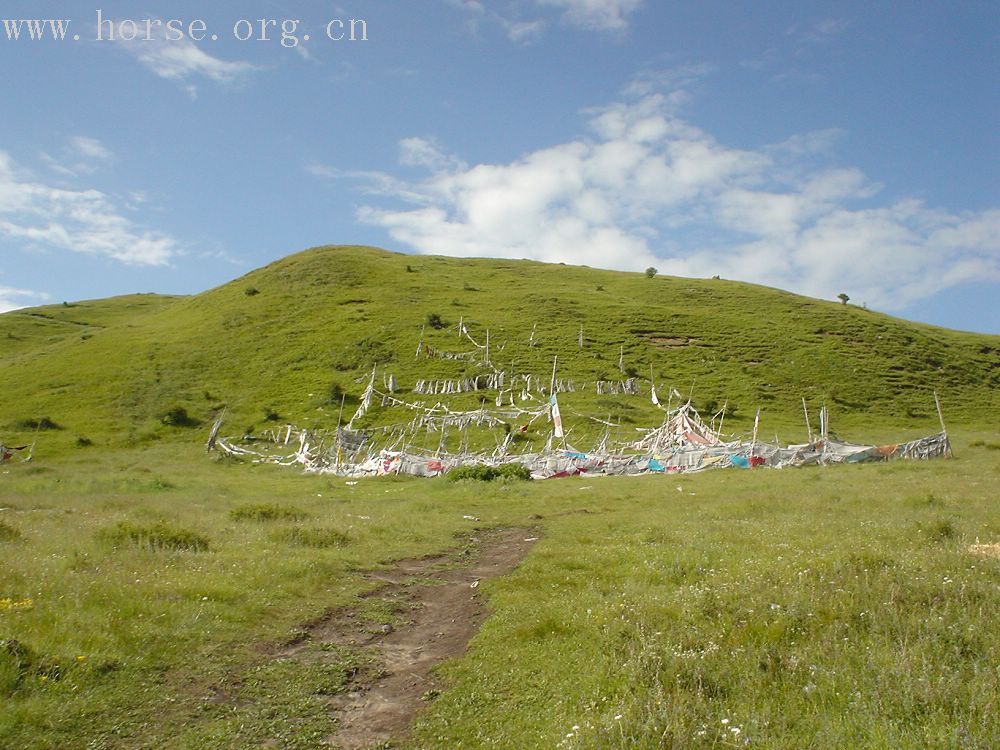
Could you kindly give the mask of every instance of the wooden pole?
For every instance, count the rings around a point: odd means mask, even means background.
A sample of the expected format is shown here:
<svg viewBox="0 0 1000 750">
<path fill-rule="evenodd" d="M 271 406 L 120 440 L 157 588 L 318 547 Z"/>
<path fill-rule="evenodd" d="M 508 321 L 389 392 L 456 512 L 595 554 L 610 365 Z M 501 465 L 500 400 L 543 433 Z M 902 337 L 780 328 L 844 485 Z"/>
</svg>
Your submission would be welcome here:
<svg viewBox="0 0 1000 750">
<path fill-rule="evenodd" d="M 803 396 L 802 401 L 807 429 L 808 435 L 808 440 L 811 445 L 814 442 L 807 407 L 805 398 Z"/>
<path fill-rule="evenodd" d="M 762 408 L 758 407 L 755 417 L 753 431 L 751 448 L 750 453 L 750 457 L 753 457 L 755 450 L 756 446 L 759 423 L 759 418 L 761 409 Z"/>
<path fill-rule="evenodd" d="M 944 436 L 947 443 L 949 456 L 954 458 L 954 453 L 947 435 L 947 433 L 939 398 L 937 391 L 935 389 L 934 394 L 935 404 L 938 415 L 942 433 Z"/>
<path fill-rule="evenodd" d="M 342 399 L 338 416 L 337 431 L 337 456 L 336 467 L 339 471 L 341 461 L 342 451 L 342 443 L 341 434 L 342 420 L 346 396 L 346 392 L 342 394 Z"/>
</svg>

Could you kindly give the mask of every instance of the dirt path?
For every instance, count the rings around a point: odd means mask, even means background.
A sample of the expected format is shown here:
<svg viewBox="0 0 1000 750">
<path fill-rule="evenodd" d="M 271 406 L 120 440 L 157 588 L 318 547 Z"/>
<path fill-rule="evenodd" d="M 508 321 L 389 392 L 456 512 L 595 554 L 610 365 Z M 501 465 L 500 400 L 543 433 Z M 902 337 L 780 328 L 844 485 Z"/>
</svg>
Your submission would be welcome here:
<svg viewBox="0 0 1000 750">
<path fill-rule="evenodd" d="M 464 546 L 446 554 L 399 562 L 390 570 L 371 573 L 367 578 L 385 583 L 367 595 L 365 605 L 393 612 L 395 624 L 379 624 L 359 615 L 364 606 L 337 612 L 307 626 L 304 640 L 320 640 L 350 648 L 363 648 L 374 656 L 376 667 L 359 669 L 353 676 L 347 692 L 333 697 L 328 705 L 338 719 L 339 729 L 327 742 L 344 750 L 358 750 L 377 746 L 406 733 L 416 713 L 441 686 L 430 671 L 445 660 L 461 655 L 489 613 L 478 591 L 479 581 L 511 573 L 531 549 L 538 535 L 531 529 L 513 528 L 475 532 Z M 291 644 L 285 654 L 292 657 L 302 648 L 301 644 Z"/>
</svg>

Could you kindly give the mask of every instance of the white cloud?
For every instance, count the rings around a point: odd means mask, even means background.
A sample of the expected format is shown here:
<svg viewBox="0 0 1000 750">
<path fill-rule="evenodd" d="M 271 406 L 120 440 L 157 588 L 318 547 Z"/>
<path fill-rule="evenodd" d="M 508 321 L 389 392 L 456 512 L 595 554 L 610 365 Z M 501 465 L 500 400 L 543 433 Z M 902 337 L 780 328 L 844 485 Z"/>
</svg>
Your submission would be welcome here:
<svg viewBox="0 0 1000 750">
<path fill-rule="evenodd" d="M 387 230 L 394 239 L 425 254 L 541 259 L 636 271 L 652 265 L 667 273 L 705 277 L 718 274 L 830 299 L 843 290 L 858 300 L 896 310 L 964 281 L 1000 279 L 1000 210 L 960 213 L 934 209 L 911 199 L 884 199 L 879 206 L 880 187 L 855 168 L 829 165 L 829 152 L 840 133 L 836 130 L 794 136 L 783 143 L 750 150 L 729 147 L 676 115 L 670 95 L 655 94 L 588 112 L 591 135 L 537 150 L 508 163 L 466 165 L 427 139 L 408 139 L 400 144 L 403 162 L 428 168 L 426 177 L 410 182 L 382 173 L 327 172 L 327 176 L 359 179 L 371 195 L 394 200 L 360 208 L 359 219 Z"/>
<path fill-rule="evenodd" d="M 483 21 L 500 27 L 512 42 L 530 42 L 539 38 L 549 25 L 548 20 L 536 14 L 556 11 L 559 19 L 565 24 L 575 28 L 591 31 L 621 33 L 628 28 L 630 16 L 644 4 L 644 0 L 512 0 L 497 10 L 497 3 L 488 4 L 479 0 L 449 0 L 450 4 L 467 12 L 469 26 L 475 32 Z"/>
<path fill-rule="evenodd" d="M 405 165 L 423 167 L 435 172 L 459 169 L 464 169 L 466 165 L 452 156 L 445 153 L 436 140 L 428 138 L 413 137 L 400 140 L 400 162 Z"/>
<path fill-rule="evenodd" d="M 175 241 L 167 235 L 141 228 L 124 216 L 115 199 L 99 190 L 63 187 L 47 184 L 16 165 L 7 153 L 0 151 L 0 237 L 21 241 L 29 246 L 45 247 L 103 256 L 131 265 L 164 265 L 179 252 Z"/>
<path fill-rule="evenodd" d="M 117 40 L 115 43 L 137 58 L 142 64 L 161 78 L 187 84 L 186 89 L 193 97 L 196 93 L 196 89 L 189 81 L 197 77 L 204 77 L 220 84 L 231 84 L 237 82 L 253 71 L 257 70 L 257 66 L 245 61 L 228 61 L 217 58 L 205 52 L 186 36 L 176 41 L 161 38 L 148 40 L 140 38 L 131 41 Z"/>
<path fill-rule="evenodd" d="M 56 157 L 44 152 L 40 153 L 40 158 L 47 167 L 61 176 L 69 178 L 76 178 L 84 174 L 90 174 L 114 161 L 115 155 L 102 142 L 94 138 L 83 136 L 72 136 L 60 152 L 60 156 Z"/>
<path fill-rule="evenodd" d="M 801 43 L 812 44 L 824 44 L 847 30 L 851 25 L 849 20 L 834 18 L 824 19 L 804 28 L 795 24 L 787 30 L 787 34 Z"/>
<path fill-rule="evenodd" d="M 585 29 L 620 32 L 627 28 L 629 16 L 643 4 L 643 0 L 536 0 L 541 5 L 563 9 L 563 19 L 573 25 Z"/>
<path fill-rule="evenodd" d="M 0 313 L 8 312 L 17 309 L 36 303 L 44 302 L 48 297 L 46 294 L 29 290 L 0 286 Z"/>
<path fill-rule="evenodd" d="M 113 153 L 97 139 L 83 136 L 73 136 L 70 141 L 71 148 L 83 158 L 101 161 L 107 161 L 113 159 Z"/>
</svg>

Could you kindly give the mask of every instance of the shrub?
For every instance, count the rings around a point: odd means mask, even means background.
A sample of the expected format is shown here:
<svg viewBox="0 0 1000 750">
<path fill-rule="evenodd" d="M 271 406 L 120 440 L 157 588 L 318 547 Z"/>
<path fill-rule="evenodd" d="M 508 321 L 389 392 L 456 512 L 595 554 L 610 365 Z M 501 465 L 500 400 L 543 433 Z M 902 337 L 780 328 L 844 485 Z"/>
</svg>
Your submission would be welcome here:
<svg viewBox="0 0 1000 750">
<path fill-rule="evenodd" d="M 160 416 L 160 422 L 164 425 L 174 427 L 191 427 L 198 426 L 200 422 L 188 414 L 185 407 L 179 406 L 174 406 Z"/>
<path fill-rule="evenodd" d="M 343 386 L 338 382 L 334 382 L 330 384 L 329 393 L 329 402 L 334 405 L 338 406 L 342 403 L 342 399 L 346 403 L 348 400 L 346 392 Z"/>
<path fill-rule="evenodd" d="M 154 524 L 143 526 L 124 521 L 111 528 L 98 531 L 98 540 L 116 547 L 129 545 L 156 551 L 163 550 L 186 551 L 206 551 L 209 546 L 208 539 L 192 531 L 171 525 L 164 521 L 159 521 Z"/>
<path fill-rule="evenodd" d="M 23 419 L 15 423 L 15 428 L 23 431 L 32 430 L 41 431 L 60 430 L 64 428 L 56 423 L 47 416 L 42 417 Z"/>
<path fill-rule="evenodd" d="M 0 520 L 0 542 L 12 542 L 19 541 L 22 537 L 21 532 L 16 528 Z"/>
<path fill-rule="evenodd" d="M 952 520 L 947 518 L 940 518 L 925 526 L 921 523 L 920 528 L 926 532 L 926 538 L 932 541 L 940 542 L 944 542 L 955 539 L 958 535 L 958 530 Z"/>
<path fill-rule="evenodd" d="M 76 446 L 81 448 L 93 446 L 93 441 L 85 436 L 78 436 L 75 442 Z"/>
<path fill-rule="evenodd" d="M 308 517 L 307 513 L 295 507 L 272 504 L 254 504 L 241 506 L 230 511 L 230 519 L 238 521 L 244 520 L 261 522 L 286 520 L 293 521 L 299 521 Z"/>
<path fill-rule="evenodd" d="M 271 422 L 276 422 L 281 420 L 282 418 L 279 413 L 270 407 L 264 408 L 265 420 Z"/>
<path fill-rule="evenodd" d="M 478 481 L 522 481 L 531 479 L 531 472 L 521 464 L 509 463 L 500 466 L 474 465 L 461 466 L 452 470 L 446 475 L 449 481 L 473 480 Z"/>
<path fill-rule="evenodd" d="M 649 278 L 653 278 L 657 275 L 658 271 L 655 267 L 649 267 L 645 269 L 645 275 Z"/>
<path fill-rule="evenodd" d="M 316 548 L 328 548 L 344 546 L 350 542 L 350 536 L 336 528 L 326 527 L 314 528 L 298 526 L 294 526 L 277 531 L 273 536 L 277 540 L 300 546 Z"/>
<path fill-rule="evenodd" d="M 428 326 L 434 329 L 442 329 L 446 327 L 446 323 L 442 319 L 438 313 L 430 313 L 427 317 L 426 322 Z"/>
<path fill-rule="evenodd" d="M 23 683 L 42 677 L 47 680 L 59 680 L 63 675 L 63 670 L 57 662 L 38 653 L 26 644 L 13 638 L 0 640 L 0 694 L 9 697 L 14 695 Z"/>
<path fill-rule="evenodd" d="M 254 287 L 249 287 L 245 289 L 244 294 L 247 296 L 255 296 L 259 294 L 259 290 Z"/>
</svg>

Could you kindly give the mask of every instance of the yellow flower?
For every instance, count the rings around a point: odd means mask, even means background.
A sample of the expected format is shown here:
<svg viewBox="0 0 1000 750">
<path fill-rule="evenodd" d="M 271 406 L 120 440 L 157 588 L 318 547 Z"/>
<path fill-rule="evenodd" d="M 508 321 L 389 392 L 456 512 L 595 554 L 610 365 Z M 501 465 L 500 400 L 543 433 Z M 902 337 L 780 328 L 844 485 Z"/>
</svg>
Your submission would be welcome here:
<svg viewBox="0 0 1000 750">
<path fill-rule="evenodd" d="M 0 611 L 11 611 L 32 609 L 33 605 L 33 601 L 31 598 L 15 601 L 10 598 L 0 599 Z"/>
<path fill-rule="evenodd" d="M 82 662 L 86 660 L 86 656 L 84 655 L 78 655 L 76 658 L 78 662 Z"/>
</svg>

